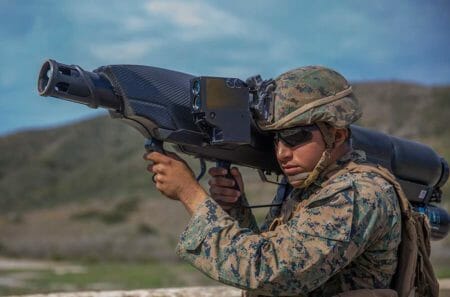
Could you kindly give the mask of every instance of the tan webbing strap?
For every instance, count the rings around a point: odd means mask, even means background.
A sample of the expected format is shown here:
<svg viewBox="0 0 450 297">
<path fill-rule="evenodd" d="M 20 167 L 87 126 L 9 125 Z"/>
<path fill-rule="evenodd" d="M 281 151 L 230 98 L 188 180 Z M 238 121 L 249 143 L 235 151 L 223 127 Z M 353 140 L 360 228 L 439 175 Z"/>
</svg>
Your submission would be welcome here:
<svg viewBox="0 0 450 297">
<path fill-rule="evenodd" d="M 325 144 L 327 149 L 330 149 L 334 147 L 335 143 L 335 137 L 334 133 L 332 133 L 329 127 L 323 122 L 317 122 L 316 124 L 320 131 L 324 140 Z"/>
<path fill-rule="evenodd" d="M 285 117 L 274 123 L 266 126 L 262 125 L 259 127 L 263 130 L 275 130 L 282 129 L 286 123 L 290 122 L 293 119 L 299 115 L 313 108 L 330 103 L 337 100 L 342 98 L 352 93 L 352 88 L 351 86 L 346 89 L 331 96 L 325 97 L 314 101 L 304 105 L 299 108 Z"/>
<path fill-rule="evenodd" d="M 313 170 L 308 176 L 306 180 L 304 181 L 303 185 L 298 188 L 305 188 L 309 186 L 315 181 L 316 181 L 321 172 L 330 164 L 331 160 L 331 151 L 330 149 L 326 149 L 322 154 L 321 158 L 320 159 L 316 165 Z"/>
<path fill-rule="evenodd" d="M 394 186 L 397 193 L 399 197 L 399 201 L 402 213 L 403 214 L 411 217 L 411 213 L 412 211 L 411 206 L 399 183 L 398 182 L 391 172 L 381 166 L 375 165 L 358 164 L 351 161 L 346 167 L 347 170 L 353 172 L 375 172 L 381 176 Z"/>
</svg>

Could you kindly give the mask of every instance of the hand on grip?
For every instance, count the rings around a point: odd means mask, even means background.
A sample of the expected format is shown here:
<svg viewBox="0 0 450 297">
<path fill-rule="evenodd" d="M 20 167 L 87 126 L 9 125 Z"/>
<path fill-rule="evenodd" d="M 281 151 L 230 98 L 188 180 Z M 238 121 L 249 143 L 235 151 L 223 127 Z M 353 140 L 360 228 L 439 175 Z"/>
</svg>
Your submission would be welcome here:
<svg viewBox="0 0 450 297">
<path fill-rule="evenodd" d="M 228 210 L 234 207 L 238 201 L 240 196 L 244 193 L 244 186 L 242 176 L 237 168 L 232 168 L 229 172 L 227 169 L 219 167 L 214 167 L 209 169 L 209 174 L 211 177 L 209 181 L 210 186 L 209 191 L 211 196 L 220 206 L 226 210 Z"/>
</svg>

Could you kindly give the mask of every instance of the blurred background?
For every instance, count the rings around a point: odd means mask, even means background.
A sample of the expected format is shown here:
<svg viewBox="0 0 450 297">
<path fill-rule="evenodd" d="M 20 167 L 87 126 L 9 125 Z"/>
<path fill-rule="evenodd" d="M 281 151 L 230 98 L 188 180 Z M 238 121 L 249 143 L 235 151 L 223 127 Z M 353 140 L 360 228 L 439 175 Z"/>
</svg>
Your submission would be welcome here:
<svg viewBox="0 0 450 297">
<path fill-rule="evenodd" d="M 334 68 L 351 82 L 364 110 L 364 116 L 358 124 L 429 145 L 449 161 L 450 157 L 450 133 L 448 127 L 450 115 L 450 5 L 448 1 L 324 1 L 162 1 L 52 1 L 0 0 L 0 295 L 95 289 L 125 289 L 216 284 L 176 258 L 174 248 L 188 218 L 181 206 L 162 197 L 154 188 L 141 157 L 144 153 L 142 136 L 131 128 L 108 118 L 105 112 L 37 95 L 36 78 L 41 65 L 48 57 L 67 64 L 77 64 L 87 70 L 110 64 L 142 64 L 172 69 L 196 75 L 225 76 L 246 78 L 257 73 L 268 79 L 295 67 L 316 64 Z M 269 202 L 276 190 L 272 186 L 261 183 L 253 170 L 244 168 L 247 195 L 252 202 Z M 432 244 L 433 263 L 440 278 L 450 277 L 450 238 Z M 448 209 L 449 188 L 448 184 L 444 189 L 444 206 Z M 264 217 L 264 209 L 257 212 L 259 221 Z M 195 160 L 188 159 L 196 171 L 198 166 Z"/>
</svg>

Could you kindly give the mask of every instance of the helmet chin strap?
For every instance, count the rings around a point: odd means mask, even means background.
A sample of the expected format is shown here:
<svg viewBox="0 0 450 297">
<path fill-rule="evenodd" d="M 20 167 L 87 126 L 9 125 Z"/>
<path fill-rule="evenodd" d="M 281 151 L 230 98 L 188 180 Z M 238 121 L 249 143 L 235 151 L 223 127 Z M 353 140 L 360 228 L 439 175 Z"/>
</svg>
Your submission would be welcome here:
<svg viewBox="0 0 450 297">
<path fill-rule="evenodd" d="M 316 165 L 311 172 L 302 173 L 295 175 L 287 177 L 290 184 L 295 188 L 305 188 L 307 187 L 317 180 L 318 176 L 330 165 L 331 161 L 331 153 L 334 146 L 334 136 L 330 130 L 325 123 L 319 122 L 318 121 L 317 125 L 323 137 L 325 144 L 325 149 Z"/>
</svg>

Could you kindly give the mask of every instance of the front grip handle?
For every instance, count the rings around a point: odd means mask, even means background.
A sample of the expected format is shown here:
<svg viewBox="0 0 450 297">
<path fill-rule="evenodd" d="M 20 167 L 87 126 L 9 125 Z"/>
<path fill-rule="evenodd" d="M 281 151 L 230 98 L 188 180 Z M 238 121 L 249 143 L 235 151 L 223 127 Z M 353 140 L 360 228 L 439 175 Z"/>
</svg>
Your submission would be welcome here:
<svg viewBox="0 0 450 297">
<path fill-rule="evenodd" d="M 144 144 L 145 149 L 148 153 L 153 152 L 158 152 L 162 154 L 166 154 L 165 153 L 163 146 L 163 141 L 153 138 L 147 138 Z"/>
<path fill-rule="evenodd" d="M 148 152 L 146 153 L 154 152 L 158 152 L 164 154 L 165 154 L 165 152 L 163 146 L 163 141 L 153 138 L 147 138 L 144 144 L 145 150 Z M 155 172 L 152 177 L 152 178 L 153 183 L 157 183 L 156 182 L 155 178 L 156 174 Z"/>
</svg>

